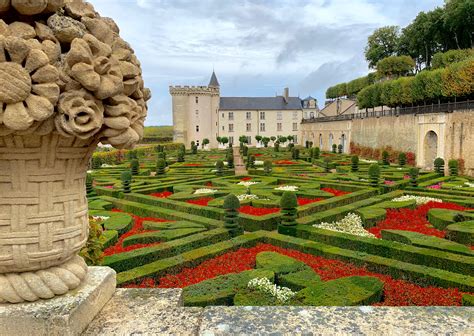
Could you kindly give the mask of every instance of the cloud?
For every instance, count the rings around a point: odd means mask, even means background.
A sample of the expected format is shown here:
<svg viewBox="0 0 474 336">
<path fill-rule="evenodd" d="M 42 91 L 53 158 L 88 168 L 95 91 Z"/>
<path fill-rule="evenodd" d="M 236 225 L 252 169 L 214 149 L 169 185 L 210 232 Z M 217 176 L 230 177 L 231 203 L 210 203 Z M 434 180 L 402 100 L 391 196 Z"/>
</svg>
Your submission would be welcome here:
<svg viewBox="0 0 474 336">
<path fill-rule="evenodd" d="M 220 82 L 222 94 L 229 96 L 272 96 L 288 85 L 293 94 L 312 95 L 322 101 L 327 87 L 333 84 L 360 76 L 367 72 L 367 66 L 363 58 L 363 50 L 367 37 L 375 28 L 386 25 L 407 25 L 420 10 L 428 10 L 443 4 L 443 0 L 398 0 L 238 0 L 234 1 L 214 0 L 90 0 L 102 15 L 114 18 L 121 29 L 121 35 L 131 44 L 142 64 L 146 84 L 153 91 L 153 98 L 149 105 L 148 125 L 172 124 L 171 99 L 168 90 L 169 85 L 197 85 L 206 84 L 214 67 Z"/>
</svg>

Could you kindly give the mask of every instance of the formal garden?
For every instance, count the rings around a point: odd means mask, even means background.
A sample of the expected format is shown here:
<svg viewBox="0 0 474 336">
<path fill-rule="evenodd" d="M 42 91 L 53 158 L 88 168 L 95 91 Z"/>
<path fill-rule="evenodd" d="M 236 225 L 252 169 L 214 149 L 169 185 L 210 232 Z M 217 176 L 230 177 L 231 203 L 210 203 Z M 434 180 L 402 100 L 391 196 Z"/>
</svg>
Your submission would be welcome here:
<svg viewBox="0 0 474 336">
<path fill-rule="evenodd" d="M 183 288 L 184 306 L 236 305 L 341 306 L 369 305 L 382 306 L 457 306 L 474 304 L 474 180 L 463 176 L 459 161 L 436 160 L 434 171 L 420 171 L 412 166 L 413 154 L 382 151 L 376 160 L 343 154 L 336 145 L 331 152 L 321 151 L 310 143 L 303 146 L 279 146 L 278 140 L 256 149 L 241 143 L 239 152 L 246 166 L 246 175 L 235 175 L 235 158 L 232 149 L 204 150 L 195 146 L 185 150 L 184 145 L 146 145 L 132 151 L 118 150 L 95 153 L 88 173 L 87 184 L 91 228 L 89 241 L 82 253 L 88 263 L 108 266 L 116 270 L 118 286 L 128 288 Z"/>
</svg>

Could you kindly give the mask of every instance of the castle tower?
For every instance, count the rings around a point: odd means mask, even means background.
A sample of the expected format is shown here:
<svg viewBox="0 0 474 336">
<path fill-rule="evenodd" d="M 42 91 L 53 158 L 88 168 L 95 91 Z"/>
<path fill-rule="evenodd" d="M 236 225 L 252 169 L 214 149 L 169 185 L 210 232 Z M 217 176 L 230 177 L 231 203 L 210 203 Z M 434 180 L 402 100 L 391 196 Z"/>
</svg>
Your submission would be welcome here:
<svg viewBox="0 0 474 336">
<path fill-rule="evenodd" d="M 213 71 L 208 86 L 170 86 L 169 90 L 172 97 L 173 125 L 174 125 L 173 136 L 174 142 L 183 143 L 188 149 L 192 140 L 201 147 L 204 138 L 210 139 L 210 148 L 216 148 L 218 144 L 216 138 L 218 134 L 218 118 L 220 95 L 220 86 L 214 71 Z"/>
</svg>

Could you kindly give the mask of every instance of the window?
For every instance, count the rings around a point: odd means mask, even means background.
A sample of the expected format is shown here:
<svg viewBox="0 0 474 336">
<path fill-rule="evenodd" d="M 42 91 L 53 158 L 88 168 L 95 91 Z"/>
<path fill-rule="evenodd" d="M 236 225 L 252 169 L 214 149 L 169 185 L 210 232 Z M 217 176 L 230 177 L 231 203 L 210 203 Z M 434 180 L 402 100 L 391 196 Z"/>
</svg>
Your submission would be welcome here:
<svg viewBox="0 0 474 336">
<path fill-rule="evenodd" d="M 222 118 L 224 118 L 224 113 L 222 113 Z"/>
<path fill-rule="evenodd" d="M 229 132 L 233 132 L 234 130 L 234 124 L 230 124 L 228 125 L 229 129 Z"/>
<path fill-rule="evenodd" d="M 225 126 L 222 126 L 222 131 L 226 130 L 225 129 Z"/>
<path fill-rule="evenodd" d="M 260 131 L 263 132 L 265 131 L 265 123 L 260 123 Z"/>
<path fill-rule="evenodd" d="M 246 120 L 251 120 L 251 112 L 246 112 Z"/>
<path fill-rule="evenodd" d="M 277 131 L 282 131 L 282 123 L 277 123 Z"/>
<path fill-rule="evenodd" d="M 246 130 L 247 132 L 251 132 L 251 123 L 247 123 L 246 126 Z"/>
<path fill-rule="evenodd" d="M 199 125 L 196 125 L 196 132 L 199 132 Z"/>
<path fill-rule="evenodd" d="M 293 123 L 293 131 L 297 131 L 298 129 L 298 123 Z"/>
<path fill-rule="evenodd" d="M 298 143 L 297 136 L 298 135 L 293 135 L 294 139 L 293 137 L 293 143 L 297 144 Z"/>
<path fill-rule="evenodd" d="M 279 111 L 277 113 L 277 120 L 282 120 L 282 113 L 283 112 Z"/>
<path fill-rule="evenodd" d="M 230 136 L 229 139 L 229 144 L 232 145 L 233 145 L 234 141 L 234 137 L 232 136 Z"/>
<path fill-rule="evenodd" d="M 199 102 L 199 97 L 195 97 L 195 103 L 198 104 Z"/>
<path fill-rule="evenodd" d="M 228 120 L 234 120 L 234 112 L 229 112 L 228 115 Z"/>
<path fill-rule="evenodd" d="M 293 119 L 298 119 L 298 112 L 297 111 L 293 111 Z"/>
<path fill-rule="evenodd" d="M 199 117 L 199 110 L 195 110 L 195 115 L 198 119 Z"/>
<path fill-rule="evenodd" d="M 260 112 L 260 118 L 261 120 L 265 120 L 265 112 Z"/>
<path fill-rule="evenodd" d="M 315 117 L 314 112 L 310 112 L 310 118 L 314 119 L 313 118 Z"/>
<path fill-rule="evenodd" d="M 247 144 L 250 145 L 251 145 L 252 137 L 251 136 L 247 136 Z"/>
</svg>

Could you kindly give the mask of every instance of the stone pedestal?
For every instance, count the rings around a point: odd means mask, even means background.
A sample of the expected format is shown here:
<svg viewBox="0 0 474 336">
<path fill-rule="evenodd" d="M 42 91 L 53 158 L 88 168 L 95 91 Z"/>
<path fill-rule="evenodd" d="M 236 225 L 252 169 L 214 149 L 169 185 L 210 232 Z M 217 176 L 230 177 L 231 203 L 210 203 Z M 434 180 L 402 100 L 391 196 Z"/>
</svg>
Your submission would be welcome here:
<svg viewBox="0 0 474 336">
<path fill-rule="evenodd" d="M 90 267 L 86 277 L 81 285 L 75 289 L 62 296 L 47 300 L 41 300 L 31 303 L 9 304 L 0 304 L 0 335 L 56 336 L 80 335 L 97 314 L 110 299 L 114 294 L 116 286 L 116 276 L 115 271 L 107 267 Z"/>
</svg>

